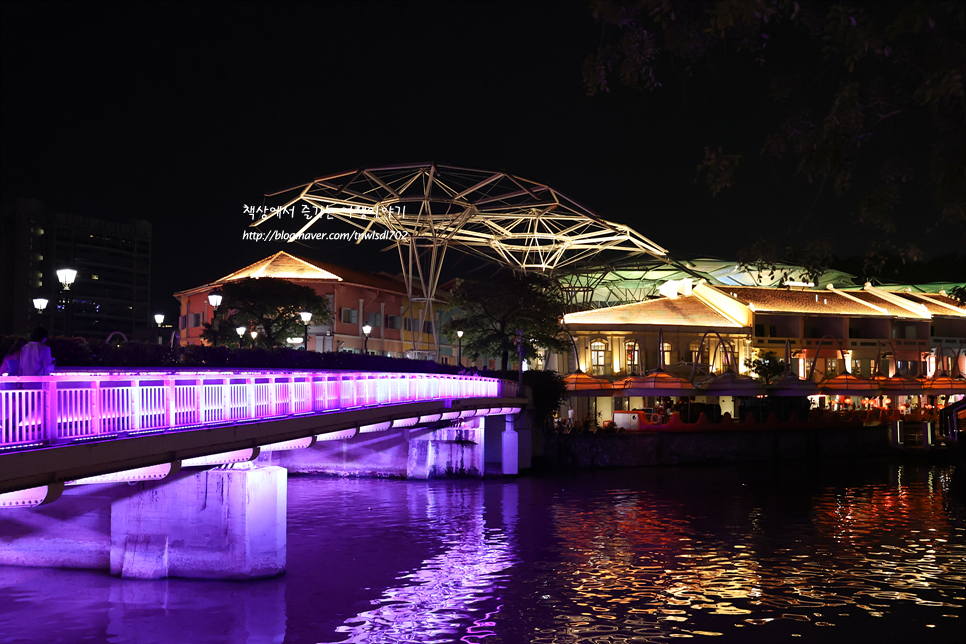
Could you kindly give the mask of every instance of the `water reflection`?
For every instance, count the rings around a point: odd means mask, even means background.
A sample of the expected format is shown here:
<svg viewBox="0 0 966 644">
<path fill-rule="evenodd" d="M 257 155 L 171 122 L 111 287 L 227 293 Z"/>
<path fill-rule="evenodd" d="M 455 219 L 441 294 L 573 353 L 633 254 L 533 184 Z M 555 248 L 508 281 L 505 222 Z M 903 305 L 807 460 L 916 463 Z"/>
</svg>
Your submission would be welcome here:
<svg viewBox="0 0 966 644">
<path fill-rule="evenodd" d="M 420 567 L 399 577 L 404 584 L 387 589 L 379 599 L 371 600 L 376 607 L 347 620 L 336 632 L 350 635 L 346 642 L 408 642 L 437 643 L 459 641 L 474 643 L 497 634 L 492 630 L 500 608 L 500 588 L 510 578 L 505 571 L 517 562 L 514 535 L 517 518 L 517 486 L 510 484 L 502 486 L 502 527 L 487 528 L 484 519 L 483 487 L 459 488 L 434 492 L 430 500 L 427 528 L 438 536 L 443 546 L 442 552 L 422 562 Z M 486 611 L 487 603 L 496 603 L 495 609 Z"/>
<path fill-rule="evenodd" d="M 961 642 L 966 601 L 966 531 L 961 494 L 953 494 L 952 467 L 913 467 L 876 464 L 825 469 L 783 464 L 781 468 L 737 466 L 585 472 L 522 477 L 513 480 L 417 482 L 296 477 L 289 479 L 288 570 L 283 578 L 253 582 L 123 580 L 92 572 L 0 567 L 0 641 L 265 643 L 526 642 L 654 642 L 677 638 L 716 638 L 721 641 L 877 642 Z"/>
<path fill-rule="evenodd" d="M 282 644 L 286 633 L 285 584 L 281 579 L 252 582 L 196 582 L 175 579 L 152 581 L 120 579 L 96 572 L 34 568 L 0 567 L 0 642 L 76 642 L 87 641 L 132 644 L 169 644 L 173 642 L 264 644 Z"/>
<path fill-rule="evenodd" d="M 963 625 L 952 621 L 962 616 L 966 586 L 966 550 L 962 521 L 947 513 L 950 470 L 933 469 L 914 481 L 894 483 L 910 476 L 902 467 L 893 472 L 893 483 L 823 489 L 814 495 L 808 516 L 770 496 L 742 490 L 715 503 L 701 502 L 689 493 L 620 488 L 603 491 L 596 498 L 582 499 L 562 493 L 553 503 L 553 519 L 561 540 L 550 558 L 558 561 L 552 572 L 558 583 L 547 585 L 538 599 L 555 612 L 554 627 L 542 629 L 537 642 L 610 642 L 612 637 L 641 637 L 647 640 L 671 637 L 737 635 L 736 629 L 769 625 L 774 635 L 808 635 L 807 628 L 839 626 L 843 633 L 822 636 L 850 640 L 870 627 L 868 622 L 857 622 L 855 617 L 907 617 L 909 606 L 936 609 L 919 615 L 931 622 L 917 626 L 920 637 L 934 637 L 938 626 L 944 634 L 962 632 Z M 880 626 L 887 641 L 908 641 L 913 633 Z"/>
</svg>

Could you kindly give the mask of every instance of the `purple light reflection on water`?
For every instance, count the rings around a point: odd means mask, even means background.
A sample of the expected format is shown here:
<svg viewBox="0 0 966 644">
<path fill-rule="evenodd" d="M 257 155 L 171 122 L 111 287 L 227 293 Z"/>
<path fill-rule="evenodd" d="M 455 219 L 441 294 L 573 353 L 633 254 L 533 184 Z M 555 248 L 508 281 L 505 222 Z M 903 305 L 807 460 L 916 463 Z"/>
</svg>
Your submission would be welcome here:
<svg viewBox="0 0 966 644">
<path fill-rule="evenodd" d="M 283 577 L 255 582 L 123 580 L 84 571 L 0 568 L 0 642 L 109 642 L 292 643 L 417 641 L 556 644 L 715 638 L 718 642 L 960 643 L 966 617 L 966 508 L 951 484 L 951 467 L 843 463 L 823 468 L 785 463 L 696 468 L 673 468 L 545 474 L 502 480 L 432 482 L 290 477 L 288 571 Z"/>
</svg>

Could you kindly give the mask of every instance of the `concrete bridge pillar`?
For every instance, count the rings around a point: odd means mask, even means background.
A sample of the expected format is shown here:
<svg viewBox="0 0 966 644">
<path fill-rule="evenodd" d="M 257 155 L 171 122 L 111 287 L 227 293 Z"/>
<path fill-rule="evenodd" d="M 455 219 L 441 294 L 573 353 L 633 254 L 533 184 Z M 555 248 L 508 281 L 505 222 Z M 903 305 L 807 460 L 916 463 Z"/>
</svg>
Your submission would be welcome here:
<svg viewBox="0 0 966 644">
<path fill-rule="evenodd" d="M 287 472 L 278 466 L 247 469 L 212 470 L 182 474 L 165 481 L 142 482 L 131 485 L 72 486 L 57 503 L 32 509 L 15 509 L 0 511 L 0 564 L 26 566 L 107 569 L 113 574 L 128 578 L 155 579 L 167 577 L 242 579 L 275 576 L 285 571 L 286 547 Z"/>
<path fill-rule="evenodd" d="M 515 422 L 513 416 L 505 415 L 505 427 L 501 434 L 502 456 L 502 473 L 505 475 L 514 475 L 519 473 L 519 436 L 515 428 Z"/>
<path fill-rule="evenodd" d="M 483 431 L 477 418 L 465 422 L 459 427 L 441 429 L 418 435 L 414 432 L 409 433 L 409 454 L 407 462 L 407 478 L 418 479 L 427 479 L 454 476 L 483 477 L 484 470 Z"/>
</svg>

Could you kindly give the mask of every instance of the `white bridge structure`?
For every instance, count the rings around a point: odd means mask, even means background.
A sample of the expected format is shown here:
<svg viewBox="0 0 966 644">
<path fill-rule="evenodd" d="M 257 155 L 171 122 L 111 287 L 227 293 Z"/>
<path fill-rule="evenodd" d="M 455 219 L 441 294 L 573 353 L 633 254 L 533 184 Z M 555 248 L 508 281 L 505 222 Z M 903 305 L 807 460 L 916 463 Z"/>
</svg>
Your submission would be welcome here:
<svg viewBox="0 0 966 644">
<path fill-rule="evenodd" d="M 288 472 L 400 477 L 422 479 L 453 475 L 482 477 L 484 469 L 484 435 L 497 439 L 504 474 L 517 474 L 521 445 L 515 418 L 527 404 L 514 382 L 475 376 L 411 373 L 255 370 L 224 371 L 155 370 L 107 373 L 61 373 L 44 377 L 4 378 L 0 388 L 0 564 L 110 569 L 113 574 L 138 578 L 185 577 L 250 578 L 279 574 L 285 570 L 285 491 Z"/>
</svg>

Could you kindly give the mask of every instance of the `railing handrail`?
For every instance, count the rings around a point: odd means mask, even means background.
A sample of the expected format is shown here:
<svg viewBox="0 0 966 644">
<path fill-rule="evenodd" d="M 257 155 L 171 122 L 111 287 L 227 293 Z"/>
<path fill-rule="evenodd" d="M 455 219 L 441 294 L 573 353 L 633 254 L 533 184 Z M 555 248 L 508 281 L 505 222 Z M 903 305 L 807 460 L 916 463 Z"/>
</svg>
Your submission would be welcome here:
<svg viewBox="0 0 966 644">
<path fill-rule="evenodd" d="M 335 370 L 196 370 L 180 371 L 139 370 L 104 372 L 61 372 L 46 376 L 0 378 L 0 447 L 96 439 L 101 436 L 182 429 L 363 407 L 458 398 L 517 397 L 516 382 L 474 375 Z"/>
</svg>

